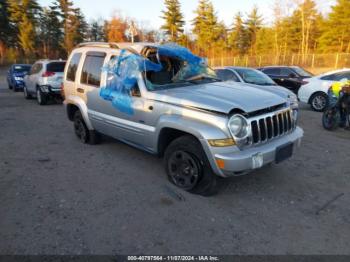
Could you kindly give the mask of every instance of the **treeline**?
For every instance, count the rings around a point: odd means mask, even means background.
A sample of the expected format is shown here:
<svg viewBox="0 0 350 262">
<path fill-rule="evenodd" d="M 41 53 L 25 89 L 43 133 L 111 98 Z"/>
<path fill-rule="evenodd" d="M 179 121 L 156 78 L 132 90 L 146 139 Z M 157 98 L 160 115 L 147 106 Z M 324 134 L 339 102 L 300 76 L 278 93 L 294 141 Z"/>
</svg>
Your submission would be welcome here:
<svg viewBox="0 0 350 262">
<path fill-rule="evenodd" d="M 40 6 L 36 0 L 0 0 L 0 56 L 1 60 L 16 61 L 22 58 L 33 59 L 40 57 L 53 58 L 65 58 L 70 51 L 78 44 L 85 41 L 105 41 L 116 42 L 131 41 L 131 37 L 127 33 L 131 26 L 135 41 L 169 41 L 176 42 L 190 48 L 195 52 L 201 55 L 210 57 L 223 56 L 235 56 L 272 54 L 283 56 L 291 54 L 299 54 L 306 57 L 309 53 L 350 53 L 350 0 L 337 0 L 328 15 L 321 14 L 317 8 L 314 0 L 290 0 L 276 1 L 274 8 L 274 19 L 272 24 L 267 24 L 259 10 L 256 6 L 246 15 L 239 13 L 233 16 L 232 25 L 227 27 L 219 18 L 210 0 L 199 0 L 198 6 L 195 11 L 195 16 L 190 25 L 186 25 L 179 0 L 164 0 L 164 8 L 160 15 L 164 21 L 160 32 L 155 30 L 146 30 L 141 23 L 117 14 L 108 20 L 93 20 L 88 22 L 80 9 L 74 6 L 73 2 L 69 0 L 54 0 L 50 6 L 44 7 Z M 292 11 L 285 12 L 286 7 L 293 3 Z M 185 32 L 185 28 L 191 28 L 190 32 Z"/>
</svg>

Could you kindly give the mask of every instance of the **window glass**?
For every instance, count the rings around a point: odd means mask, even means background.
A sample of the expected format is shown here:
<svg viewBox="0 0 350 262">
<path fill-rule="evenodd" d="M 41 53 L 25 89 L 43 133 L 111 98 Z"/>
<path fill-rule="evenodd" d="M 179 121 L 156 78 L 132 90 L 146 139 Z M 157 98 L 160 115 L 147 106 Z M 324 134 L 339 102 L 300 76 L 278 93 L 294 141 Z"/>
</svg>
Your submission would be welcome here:
<svg viewBox="0 0 350 262">
<path fill-rule="evenodd" d="M 336 73 L 328 75 L 321 77 L 321 80 L 334 81 L 338 81 L 344 78 L 347 78 L 345 77 L 343 72 L 339 73 Z"/>
<path fill-rule="evenodd" d="M 88 52 L 85 59 L 82 71 L 81 78 L 81 83 L 90 85 L 98 87 L 100 86 L 101 74 L 101 70 L 103 66 L 104 60 L 106 55 L 105 53 L 97 52 Z"/>
<path fill-rule="evenodd" d="M 313 74 L 309 72 L 302 68 L 298 67 L 293 67 L 293 70 L 299 74 L 300 76 L 305 77 L 312 77 L 313 75 Z"/>
<path fill-rule="evenodd" d="M 75 53 L 71 59 L 69 63 L 69 65 L 67 71 L 67 80 L 74 82 L 75 82 L 77 69 L 80 61 L 81 55 L 81 53 Z"/>
<path fill-rule="evenodd" d="M 268 75 L 273 75 L 277 76 L 281 75 L 281 70 L 278 68 L 266 68 L 268 69 L 264 69 L 263 72 Z"/>
<path fill-rule="evenodd" d="M 51 72 L 55 72 L 59 73 L 64 72 L 65 62 L 52 62 L 47 65 L 47 71 Z"/>
<path fill-rule="evenodd" d="M 37 63 L 36 65 L 35 63 L 30 72 L 30 74 L 36 74 L 40 72 L 42 68 L 42 64 L 41 63 Z"/>
<path fill-rule="evenodd" d="M 263 73 L 257 70 L 247 68 L 241 69 L 236 69 L 237 72 L 243 80 L 244 82 L 257 85 L 276 85 L 275 83 L 270 77 Z"/>
<path fill-rule="evenodd" d="M 287 77 L 291 74 L 297 75 L 290 70 L 291 69 L 285 68 L 281 68 L 280 75 L 281 76 L 286 76 Z"/>
<path fill-rule="evenodd" d="M 231 71 L 226 69 L 227 70 L 223 69 L 218 69 L 217 71 L 216 69 L 217 77 L 223 81 L 227 81 L 231 80 L 232 81 L 239 82 L 239 80 L 237 76 Z"/>
<path fill-rule="evenodd" d="M 30 71 L 31 67 L 28 65 L 17 65 L 13 66 L 13 71 L 16 72 L 20 73 L 21 72 L 26 72 Z"/>
</svg>

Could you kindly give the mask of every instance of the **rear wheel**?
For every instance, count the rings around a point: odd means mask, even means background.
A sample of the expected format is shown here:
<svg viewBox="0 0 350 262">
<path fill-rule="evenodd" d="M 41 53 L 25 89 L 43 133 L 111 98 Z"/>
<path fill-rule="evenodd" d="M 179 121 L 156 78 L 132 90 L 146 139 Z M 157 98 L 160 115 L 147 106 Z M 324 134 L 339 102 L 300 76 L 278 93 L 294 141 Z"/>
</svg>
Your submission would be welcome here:
<svg viewBox="0 0 350 262">
<path fill-rule="evenodd" d="M 47 103 L 47 98 L 40 89 L 41 88 L 37 88 L 36 94 L 37 102 L 40 105 L 46 105 Z"/>
<path fill-rule="evenodd" d="M 78 110 L 77 110 L 74 115 L 74 130 L 76 135 L 81 142 L 87 144 L 92 144 L 90 145 L 97 144 L 100 140 L 100 136 L 96 131 L 88 129 L 82 116 L 80 111 Z"/>
<path fill-rule="evenodd" d="M 167 147 L 164 158 L 165 168 L 170 182 L 180 188 L 189 192 L 206 196 L 212 195 L 216 194 L 218 190 L 217 177 L 212 170 L 210 164 L 202 147 L 198 140 L 191 136 L 187 135 L 176 139 Z"/>
<path fill-rule="evenodd" d="M 310 99 L 310 103 L 311 107 L 314 111 L 320 112 L 323 112 L 326 108 L 328 104 L 328 96 L 324 93 L 314 93 Z"/>
</svg>

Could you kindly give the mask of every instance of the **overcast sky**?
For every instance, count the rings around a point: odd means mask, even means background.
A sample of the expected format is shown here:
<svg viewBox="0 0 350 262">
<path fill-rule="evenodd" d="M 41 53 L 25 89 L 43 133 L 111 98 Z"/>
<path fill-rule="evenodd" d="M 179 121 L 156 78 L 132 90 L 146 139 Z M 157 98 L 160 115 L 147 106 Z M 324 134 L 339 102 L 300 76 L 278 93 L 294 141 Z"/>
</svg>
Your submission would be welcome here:
<svg viewBox="0 0 350 262">
<path fill-rule="evenodd" d="M 164 0 L 81 0 L 73 0 L 76 7 L 80 7 L 88 20 L 100 18 L 106 19 L 110 18 L 115 11 L 119 11 L 125 16 L 133 18 L 151 28 L 158 28 L 162 23 L 162 19 L 160 18 L 161 12 L 164 8 Z M 259 9 L 264 18 L 265 22 L 268 23 L 272 21 L 273 13 L 273 7 L 276 0 L 212 0 L 216 11 L 220 20 L 224 21 L 227 26 L 232 24 L 234 14 L 240 11 L 244 14 L 250 11 L 255 4 Z M 190 29 L 190 22 L 194 16 L 194 11 L 198 4 L 198 0 L 180 0 L 182 7 L 182 12 L 184 13 L 186 22 L 187 22 L 186 29 Z M 329 7 L 337 0 L 315 0 L 318 4 L 318 9 L 325 13 L 329 11 Z M 285 8 L 287 12 L 290 6 L 283 3 L 299 1 L 301 0 L 281 0 L 280 2 Z M 46 6 L 50 4 L 53 0 L 39 0 L 40 4 Z"/>
</svg>

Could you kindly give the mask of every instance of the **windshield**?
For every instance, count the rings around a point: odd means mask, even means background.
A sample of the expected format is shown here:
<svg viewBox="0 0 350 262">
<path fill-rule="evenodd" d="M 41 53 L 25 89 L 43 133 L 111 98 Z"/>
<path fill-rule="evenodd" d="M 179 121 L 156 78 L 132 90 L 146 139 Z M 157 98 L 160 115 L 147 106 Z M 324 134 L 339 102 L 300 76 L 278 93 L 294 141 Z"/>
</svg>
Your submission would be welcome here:
<svg viewBox="0 0 350 262">
<path fill-rule="evenodd" d="M 312 77 L 313 75 L 313 74 L 299 67 L 295 67 L 293 68 L 300 76 L 305 77 Z"/>
<path fill-rule="evenodd" d="M 15 65 L 13 69 L 13 71 L 17 73 L 28 72 L 30 71 L 31 66 L 27 65 Z"/>
<path fill-rule="evenodd" d="M 257 85 L 276 85 L 276 84 L 273 80 L 263 73 L 257 70 L 246 68 L 248 69 L 235 69 L 240 76 L 243 80 L 244 82 Z"/>
<path fill-rule="evenodd" d="M 154 71 L 154 65 L 146 66 L 144 73 L 147 89 L 151 91 L 190 85 L 199 84 L 205 82 L 221 81 L 217 77 L 216 73 L 207 65 L 207 61 L 204 59 L 193 55 L 188 49 L 173 45 L 164 45 L 157 48 L 149 49 L 145 56 L 154 64 L 158 65 L 158 69 Z"/>
</svg>

